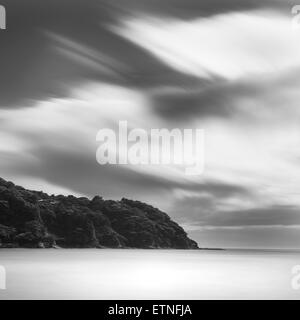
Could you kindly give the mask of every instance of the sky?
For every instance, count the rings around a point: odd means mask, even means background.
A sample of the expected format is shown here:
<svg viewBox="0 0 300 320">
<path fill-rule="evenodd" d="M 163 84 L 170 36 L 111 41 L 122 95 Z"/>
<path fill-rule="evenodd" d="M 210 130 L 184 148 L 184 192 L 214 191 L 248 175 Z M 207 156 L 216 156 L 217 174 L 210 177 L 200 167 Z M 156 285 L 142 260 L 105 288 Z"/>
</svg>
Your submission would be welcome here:
<svg viewBox="0 0 300 320">
<path fill-rule="evenodd" d="M 7 16 L 7 29 L 0 32 L 0 176 L 28 188 L 58 194 L 72 194 L 92 197 L 98 194 L 107 199 L 120 199 L 124 197 L 144 201 L 166 212 L 186 229 L 189 235 L 199 243 L 200 247 L 300 248 L 300 110 L 298 104 L 300 100 L 300 29 L 293 25 L 292 6 L 298 3 L 282 0 L 242 1 L 226 0 L 59 0 L 2 0 Z M 187 176 L 180 166 L 169 165 L 100 165 L 96 160 L 96 151 L 100 144 L 96 140 L 97 131 L 106 127 L 117 130 L 119 121 L 125 121 L 132 128 L 141 128 L 148 131 L 155 128 L 201 129 L 205 131 L 205 168 L 200 176 Z"/>
</svg>

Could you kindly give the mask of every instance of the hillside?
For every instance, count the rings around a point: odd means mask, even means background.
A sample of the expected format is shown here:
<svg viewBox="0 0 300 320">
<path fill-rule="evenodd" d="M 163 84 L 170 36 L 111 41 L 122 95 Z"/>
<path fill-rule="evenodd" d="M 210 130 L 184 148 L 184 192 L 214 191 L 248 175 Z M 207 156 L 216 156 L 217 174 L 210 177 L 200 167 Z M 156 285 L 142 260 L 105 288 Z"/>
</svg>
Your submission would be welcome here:
<svg viewBox="0 0 300 320">
<path fill-rule="evenodd" d="M 40 191 L 31 191 L 0 178 L 0 247 L 20 247 L 43 248 L 59 247 L 72 248 L 164 248 L 185 249 L 198 249 L 197 243 L 188 238 L 186 232 L 165 213 L 147 204 L 137 201 L 129 200 L 124 198 L 120 201 L 104 200 L 97 195 L 91 200 L 84 197 L 80 197 L 57 195 L 49 195 Z"/>
</svg>

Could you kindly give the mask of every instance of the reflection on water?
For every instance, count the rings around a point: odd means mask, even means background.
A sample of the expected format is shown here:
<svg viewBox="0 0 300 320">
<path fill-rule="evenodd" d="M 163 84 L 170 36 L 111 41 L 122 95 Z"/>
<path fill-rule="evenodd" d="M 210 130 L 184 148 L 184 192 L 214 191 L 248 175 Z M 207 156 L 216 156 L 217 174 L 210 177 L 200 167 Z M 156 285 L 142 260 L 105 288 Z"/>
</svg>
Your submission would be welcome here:
<svg viewBox="0 0 300 320">
<path fill-rule="evenodd" d="M 194 251 L 172 250 L 124 250 L 70 249 L 1 249 L 0 254 L 0 264 L 6 268 L 7 276 L 7 290 L 0 290 L 0 299 L 232 299 L 300 299 L 300 292 L 291 288 L 291 270 L 293 266 L 300 263 L 300 253 L 295 252 L 239 251 Z"/>
</svg>

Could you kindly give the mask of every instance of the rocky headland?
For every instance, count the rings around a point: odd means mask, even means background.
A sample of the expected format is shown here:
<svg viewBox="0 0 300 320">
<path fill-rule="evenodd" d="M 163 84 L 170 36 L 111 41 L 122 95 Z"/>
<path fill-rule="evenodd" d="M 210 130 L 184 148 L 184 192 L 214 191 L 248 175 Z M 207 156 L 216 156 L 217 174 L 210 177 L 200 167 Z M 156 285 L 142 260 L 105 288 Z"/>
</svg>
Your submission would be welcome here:
<svg viewBox="0 0 300 320">
<path fill-rule="evenodd" d="M 17 247 L 36 248 L 52 248 L 56 247 L 69 248 L 149 248 L 198 249 L 197 243 L 189 238 L 184 230 L 165 213 L 156 208 L 144 203 L 123 198 L 121 201 L 105 200 L 98 196 L 91 199 L 83 197 L 56 195 L 49 195 L 41 191 L 31 191 L 0 178 L 0 248 L 13 248 Z"/>
</svg>

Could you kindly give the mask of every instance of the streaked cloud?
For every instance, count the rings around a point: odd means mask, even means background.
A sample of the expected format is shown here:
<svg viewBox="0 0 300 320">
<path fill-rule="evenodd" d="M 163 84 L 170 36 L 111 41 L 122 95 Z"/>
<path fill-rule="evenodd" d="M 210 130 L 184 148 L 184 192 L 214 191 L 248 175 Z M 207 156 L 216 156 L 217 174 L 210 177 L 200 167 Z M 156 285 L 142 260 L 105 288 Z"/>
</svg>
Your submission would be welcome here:
<svg viewBox="0 0 300 320">
<path fill-rule="evenodd" d="M 300 46 L 296 35 L 292 30 L 290 17 L 279 14 L 257 11 L 251 11 L 216 15 L 205 19 L 201 18 L 190 21 L 185 21 L 173 19 L 164 19 L 145 17 L 125 20 L 121 26 L 112 28 L 117 33 L 146 49 L 170 66 L 179 71 L 201 77 L 208 78 L 215 75 L 231 80 L 253 75 L 258 76 L 265 73 L 274 72 L 280 72 L 288 68 L 299 66 Z"/>
</svg>

